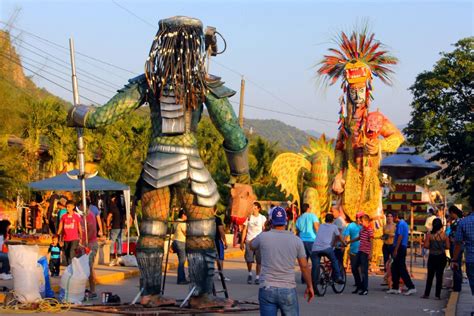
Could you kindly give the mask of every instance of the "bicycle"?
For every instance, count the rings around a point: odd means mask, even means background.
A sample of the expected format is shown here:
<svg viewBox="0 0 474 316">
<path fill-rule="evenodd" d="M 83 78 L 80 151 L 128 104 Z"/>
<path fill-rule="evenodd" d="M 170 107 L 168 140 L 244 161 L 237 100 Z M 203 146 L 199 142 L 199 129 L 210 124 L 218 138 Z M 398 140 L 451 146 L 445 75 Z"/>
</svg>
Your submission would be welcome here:
<svg viewBox="0 0 474 316">
<path fill-rule="evenodd" d="M 326 256 L 322 256 L 322 261 L 320 267 L 319 276 L 319 280 L 317 284 L 315 284 L 314 291 L 317 296 L 324 296 L 326 292 L 328 285 L 330 285 L 335 293 L 339 294 L 343 292 L 346 286 L 346 273 L 344 268 L 340 269 L 341 273 L 341 277 L 343 281 L 342 283 L 336 283 L 333 276 L 333 272 L 331 262 Z"/>
</svg>

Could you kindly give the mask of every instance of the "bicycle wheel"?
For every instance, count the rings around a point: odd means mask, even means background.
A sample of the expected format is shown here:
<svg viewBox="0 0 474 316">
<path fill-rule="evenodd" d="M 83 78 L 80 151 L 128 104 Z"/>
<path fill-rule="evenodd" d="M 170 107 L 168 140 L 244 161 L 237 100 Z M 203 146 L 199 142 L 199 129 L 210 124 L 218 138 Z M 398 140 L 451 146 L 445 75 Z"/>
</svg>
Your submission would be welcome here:
<svg viewBox="0 0 474 316">
<path fill-rule="evenodd" d="M 346 273 L 344 267 L 343 269 L 342 267 L 341 272 L 343 283 L 340 283 L 332 282 L 332 288 L 335 293 L 339 294 L 343 292 L 346 286 L 346 281 L 347 281 L 346 277 Z"/>
<path fill-rule="evenodd" d="M 328 283 L 328 276 L 323 265 L 321 265 L 319 270 L 319 279 L 317 284 L 315 284 L 313 283 L 314 290 L 316 295 L 319 296 L 323 296 L 325 295 Z"/>
</svg>

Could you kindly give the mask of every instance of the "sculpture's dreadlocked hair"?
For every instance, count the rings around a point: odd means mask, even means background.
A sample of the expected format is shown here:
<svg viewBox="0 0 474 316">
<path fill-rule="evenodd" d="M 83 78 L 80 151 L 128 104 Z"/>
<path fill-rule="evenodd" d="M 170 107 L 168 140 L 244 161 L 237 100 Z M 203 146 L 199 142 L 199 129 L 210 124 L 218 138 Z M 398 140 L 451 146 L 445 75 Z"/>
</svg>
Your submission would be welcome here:
<svg viewBox="0 0 474 316">
<path fill-rule="evenodd" d="M 194 108 L 204 101 L 206 92 L 204 58 L 205 58 L 204 49 L 202 24 L 200 20 L 186 17 L 174 17 L 159 21 L 159 29 L 155 37 L 150 50 L 149 56 L 145 64 L 145 72 L 148 83 L 158 101 L 164 89 L 174 92 L 177 104 L 186 104 L 188 108 Z"/>
</svg>

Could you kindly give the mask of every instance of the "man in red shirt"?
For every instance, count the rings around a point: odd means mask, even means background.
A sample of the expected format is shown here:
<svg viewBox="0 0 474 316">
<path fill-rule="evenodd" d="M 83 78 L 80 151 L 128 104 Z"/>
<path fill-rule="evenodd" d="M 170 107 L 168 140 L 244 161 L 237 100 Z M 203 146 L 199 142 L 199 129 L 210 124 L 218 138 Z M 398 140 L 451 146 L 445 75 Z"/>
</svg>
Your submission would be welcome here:
<svg viewBox="0 0 474 316">
<path fill-rule="evenodd" d="M 76 248 L 78 247 L 80 240 L 80 236 L 82 236 L 82 230 L 80 222 L 80 218 L 74 211 L 75 205 L 73 201 L 69 200 L 66 204 L 67 213 L 61 218 L 58 231 L 58 235 L 63 239 L 64 243 L 64 247 L 66 262 L 67 265 L 71 264 L 72 260 L 75 256 Z"/>
<path fill-rule="evenodd" d="M 359 295 L 368 295 L 368 266 L 372 256 L 373 241 L 374 237 L 374 232 L 371 226 L 370 221 L 370 217 L 365 214 L 361 218 L 362 224 L 362 228 L 360 232 L 358 237 L 349 242 L 354 242 L 360 240 L 359 250 L 357 254 L 356 263 L 357 268 L 360 268 L 361 272 L 361 283 L 362 289 L 356 289 L 353 293 L 355 294 L 359 290 Z"/>
</svg>

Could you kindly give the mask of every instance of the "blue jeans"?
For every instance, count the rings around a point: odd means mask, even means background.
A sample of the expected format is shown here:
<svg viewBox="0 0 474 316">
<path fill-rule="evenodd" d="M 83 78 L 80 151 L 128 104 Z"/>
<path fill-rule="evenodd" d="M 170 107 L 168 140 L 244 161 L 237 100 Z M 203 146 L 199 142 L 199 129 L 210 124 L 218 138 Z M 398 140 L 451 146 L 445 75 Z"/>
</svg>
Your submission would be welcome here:
<svg viewBox="0 0 474 316">
<path fill-rule="evenodd" d="M 173 241 L 178 258 L 177 280 L 178 283 L 186 281 L 185 270 L 184 266 L 186 261 L 186 260 L 185 242 L 175 240 Z"/>
<path fill-rule="evenodd" d="M 468 263 L 467 261 L 466 264 L 466 271 L 468 278 L 471 291 L 471 294 L 474 295 L 474 262 Z"/>
<path fill-rule="evenodd" d="M 314 241 L 303 241 L 303 243 L 306 255 L 306 259 L 308 260 L 310 258 L 312 250 L 312 248 Z"/>
<path fill-rule="evenodd" d="M 459 267 L 460 268 L 452 270 L 453 274 L 453 291 L 456 292 L 460 292 L 462 289 L 463 276 L 462 271 L 462 265 L 463 251 L 462 248 L 458 258 L 461 258 L 457 260 Z M 451 247 L 450 254 L 451 252 L 451 258 L 453 257 L 454 251 L 454 241 Z"/>
<path fill-rule="evenodd" d="M 274 287 L 268 286 L 270 287 L 261 287 L 259 290 L 259 296 L 258 296 L 260 308 L 260 316 L 276 316 L 279 309 L 282 315 L 287 316 L 295 316 L 299 315 L 299 310 L 298 299 L 297 295 L 296 288 L 280 288 Z"/>
<path fill-rule="evenodd" d="M 1 264 L 0 273 L 4 273 L 9 274 L 10 272 L 10 268 L 8 256 L 8 253 L 6 253 L 0 252 L 0 262 Z"/>
<path fill-rule="evenodd" d="M 358 253 L 350 253 L 350 261 L 351 269 L 354 279 L 356 288 L 359 290 L 363 289 L 362 288 L 362 285 L 361 276 L 358 265 Z"/>
<path fill-rule="evenodd" d="M 320 266 L 321 256 L 327 256 L 331 262 L 333 273 L 335 280 L 341 279 L 341 275 L 339 265 L 333 248 L 328 248 L 323 250 L 317 251 L 313 251 L 311 255 L 312 266 L 312 270 L 311 270 L 313 286 L 319 283 L 319 278 Z"/>
<path fill-rule="evenodd" d="M 361 288 L 358 288 L 363 291 L 367 291 L 368 289 L 368 267 L 369 265 L 368 254 L 367 254 L 363 252 L 359 251 L 356 256 L 357 263 L 356 265 L 356 269 L 360 268 L 361 276 L 361 282 L 360 284 Z"/>
<path fill-rule="evenodd" d="M 111 254 L 115 254 L 115 250 L 114 245 L 115 247 L 115 241 L 117 241 L 117 254 L 120 255 L 122 254 L 122 229 L 111 229 L 110 232 L 110 242 L 111 240 L 110 248 L 110 252 Z"/>
</svg>

